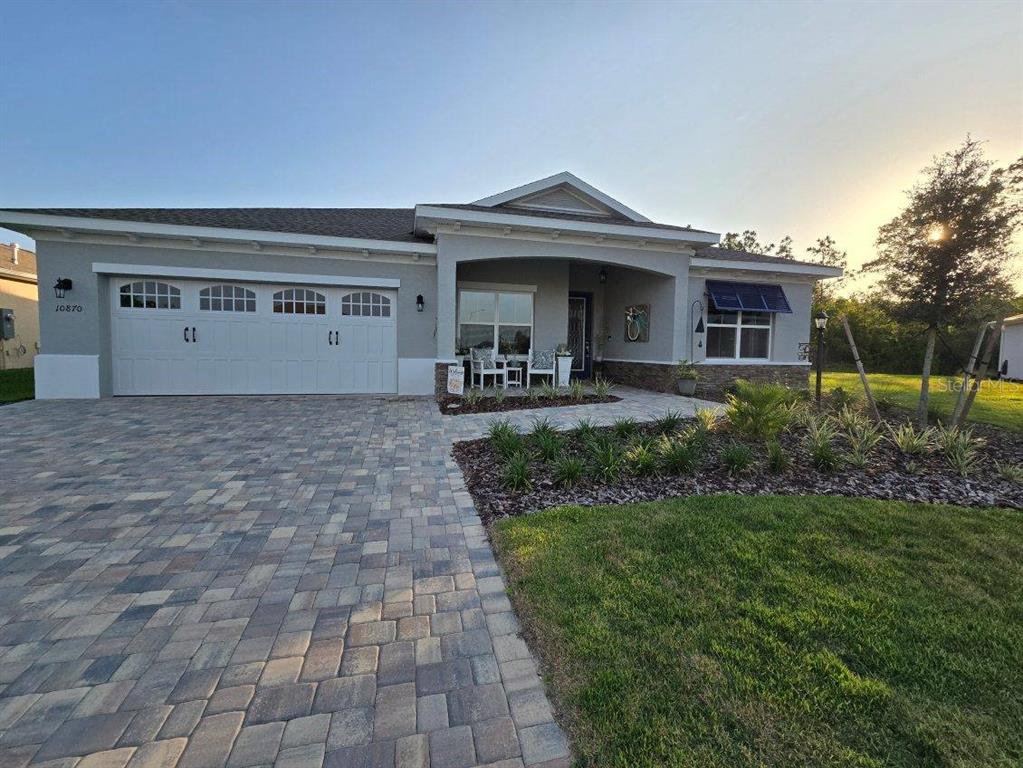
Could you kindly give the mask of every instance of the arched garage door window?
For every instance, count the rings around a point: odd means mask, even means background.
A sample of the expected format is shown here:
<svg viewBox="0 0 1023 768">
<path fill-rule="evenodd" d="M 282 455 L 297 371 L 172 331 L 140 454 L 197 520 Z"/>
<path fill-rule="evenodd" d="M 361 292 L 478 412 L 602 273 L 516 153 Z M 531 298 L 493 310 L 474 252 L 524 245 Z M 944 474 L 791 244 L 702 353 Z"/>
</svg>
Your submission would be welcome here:
<svg viewBox="0 0 1023 768">
<path fill-rule="evenodd" d="M 173 286 L 162 282 L 152 281 L 137 281 L 122 285 L 119 290 L 120 300 L 118 305 L 122 308 L 153 309 L 171 309 L 176 310 L 181 308 L 180 290 Z"/>
<path fill-rule="evenodd" d="M 373 317 L 391 317 L 391 299 L 378 293 L 368 292 L 356 292 L 345 295 L 341 301 L 342 316 Z"/>
<path fill-rule="evenodd" d="M 216 285 L 199 290 L 199 308 L 203 311 L 249 312 L 256 312 L 256 296 L 254 291 L 239 286 L 227 285 Z"/>
<path fill-rule="evenodd" d="M 273 312 L 280 314 L 308 314 L 325 315 L 325 295 L 309 289 L 294 288 L 276 292 L 273 296 Z"/>
</svg>

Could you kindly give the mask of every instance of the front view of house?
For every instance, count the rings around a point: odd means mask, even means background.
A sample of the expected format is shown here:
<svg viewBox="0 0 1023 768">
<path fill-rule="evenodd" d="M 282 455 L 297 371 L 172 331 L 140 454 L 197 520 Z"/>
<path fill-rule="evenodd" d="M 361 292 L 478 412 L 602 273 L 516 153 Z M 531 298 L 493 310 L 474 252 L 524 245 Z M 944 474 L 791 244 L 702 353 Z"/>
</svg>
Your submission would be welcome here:
<svg viewBox="0 0 1023 768">
<path fill-rule="evenodd" d="M 740 376 L 804 384 L 813 283 L 841 270 L 787 259 L 719 249 L 717 233 L 653 222 L 567 172 L 470 203 L 421 204 L 409 209 L 17 209 L 0 211 L 0 223 L 37 240 L 41 351 L 35 361 L 37 398 L 127 395 L 254 394 L 435 394 L 444 383 L 448 365 L 471 348 L 483 347 L 518 356 L 567 344 L 573 355 L 573 374 L 587 379 L 596 372 L 627 384 L 662 390 L 671 389 L 673 364 L 684 357 L 698 362 L 705 387 L 719 387 Z"/>
</svg>

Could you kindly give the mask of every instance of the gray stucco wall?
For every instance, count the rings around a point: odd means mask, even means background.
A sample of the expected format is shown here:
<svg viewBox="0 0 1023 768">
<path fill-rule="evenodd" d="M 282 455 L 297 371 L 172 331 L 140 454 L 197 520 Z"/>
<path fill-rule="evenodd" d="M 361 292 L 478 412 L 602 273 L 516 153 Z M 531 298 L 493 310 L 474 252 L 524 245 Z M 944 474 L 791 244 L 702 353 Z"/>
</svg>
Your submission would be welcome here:
<svg viewBox="0 0 1023 768">
<path fill-rule="evenodd" d="M 457 329 L 453 295 L 456 270 L 458 280 L 484 281 L 465 275 L 486 273 L 473 271 L 472 262 L 499 262 L 510 259 L 516 260 L 514 264 L 488 267 L 493 275 L 511 275 L 506 281 L 515 284 L 536 284 L 540 289 L 542 277 L 548 290 L 563 290 L 566 297 L 574 277 L 582 278 L 588 268 L 604 266 L 610 275 L 601 295 L 601 305 L 606 307 L 609 334 L 628 350 L 636 359 L 672 361 L 684 335 L 684 314 L 675 312 L 675 305 L 685 306 L 689 257 L 686 253 L 614 247 L 604 245 L 518 239 L 512 236 L 498 237 L 443 233 L 438 236 L 438 359 L 451 357 Z M 653 325 L 649 344 L 624 344 L 624 309 L 627 303 L 650 303 L 655 322 L 661 327 L 655 338 Z M 567 300 L 560 302 L 556 313 L 552 304 L 543 299 L 543 324 L 537 332 L 537 342 L 546 346 L 564 342 L 567 332 Z M 562 265 L 557 273 L 537 272 L 538 280 L 527 279 L 522 260 L 558 259 Z M 627 288 L 621 290 L 616 286 L 621 275 L 627 275 Z M 622 327 L 616 330 L 615 315 L 622 315 Z M 605 347 L 604 357 L 618 356 Z M 635 301 L 627 301 L 628 296 L 636 296 Z M 449 283 L 452 296 L 447 297 Z"/>
<path fill-rule="evenodd" d="M 675 278 L 617 268 L 609 268 L 604 304 L 607 320 L 607 339 L 604 351 L 605 359 L 618 360 L 664 362 L 673 362 L 674 321 L 676 312 Z M 649 339 L 645 342 L 628 342 L 625 336 L 625 314 L 627 306 L 648 303 L 650 312 L 649 319 Z"/>
<path fill-rule="evenodd" d="M 723 276 L 709 279 L 724 279 L 738 282 L 767 283 L 781 285 L 792 309 L 792 313 L 777 313 L 773 320 L 770 358 L 771 362 L 788 363 L 799 362 L 799 343 L 810 341 L 810 320 L 813 289 L 813 284 L 805 281 L 786 281 L 767 277 L 759 279 L 749 278 L 743 280 Z M 696 348 L 697 338 L 694 334 L 694 322 L 700 314 L 687 312 L 686 323 L 685 356 L 695 361 L 705 360 L 705 348 Z M 694 276 L 689 279 L 689 295 L 692 301 L 698 299 L 703 301 L 705 323 L 708 300 L 705 294 L 707 277 Z M 706 335 L 702 338 L 706 344 Z"/>
<path fill-rule="evenodd" d="M 237 253 L 210 249 L 168 248 L 131 245 L 108 245 L 41 240 L 37 244 L 39 285 L 52 286 L 58 277 L 72 278 L 74 287 L 64 300 L 57 300 L 52 290 L 41 291 L 39 304 L 41 351 L 47 354 L 100 354 L 101 391 L 107 395 L 110 390 L 110 318 L 108 278 L 92 271 L 93 262 L 137 264 L 336 276 L 398 278 L 401 282 L 398 294 L 398 356 L 409 358 L 433 358 L 436 321 L 436 269 L 432 263 L 417 264 L 379 261 L 372 259 L 345 259 L 280 255 L 269 253 Z M 82 305 L 82 312 L 58 312 L 58 304 Z M 416 312 L 415 299 L 421 293 L 427 303 L 423 313 Z"/>
</svg>

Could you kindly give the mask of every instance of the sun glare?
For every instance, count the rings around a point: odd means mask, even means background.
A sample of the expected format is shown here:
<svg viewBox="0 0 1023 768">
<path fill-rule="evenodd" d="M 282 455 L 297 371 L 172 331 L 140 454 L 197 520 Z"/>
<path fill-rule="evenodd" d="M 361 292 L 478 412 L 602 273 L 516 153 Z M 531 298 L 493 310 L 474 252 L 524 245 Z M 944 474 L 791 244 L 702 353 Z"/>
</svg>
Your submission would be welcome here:
<svg viewBox="0 0 1023 768">
<path fill-rule="evenodd" d="M 940 242 L 946 238 L 946 228 L 941 224 L 934 224 L 928 229 L 927 238 L 930 242 Z"/>
</svg>

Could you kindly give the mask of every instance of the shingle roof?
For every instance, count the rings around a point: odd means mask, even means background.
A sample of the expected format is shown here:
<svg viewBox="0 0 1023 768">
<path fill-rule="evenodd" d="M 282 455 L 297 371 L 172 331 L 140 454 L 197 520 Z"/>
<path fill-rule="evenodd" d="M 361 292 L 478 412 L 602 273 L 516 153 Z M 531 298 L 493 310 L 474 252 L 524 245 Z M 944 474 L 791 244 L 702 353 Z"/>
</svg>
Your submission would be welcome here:
<svg viewBox="0 0 1023 768">
<path fill-rule="evenodd" d="M 411 242 L 428 242 L 428 240 L 413 233 L 414 209 L 358 208 L 158 208 L 151 209 L 125 208 L 84 209 L 80 208 L 36 208 L 32 209 L 4 209 L 19 212 L 81 218 L 92 218 L 160 224 L 257 230 L 287 233 Z"/>
<path fill-rule="evenodd" d="M 651 222 L 639 222 L 620 217 L 600 216 L 533 209 L 517 208 L 513 206 L 487 206 L 468 204 L 432 203 L 423 206 L 482 212 L 510 214 L 596 223 L 622 225 L 707 234 L 715 234 L 710 232 L 683 226 Z"/>
</svg>

